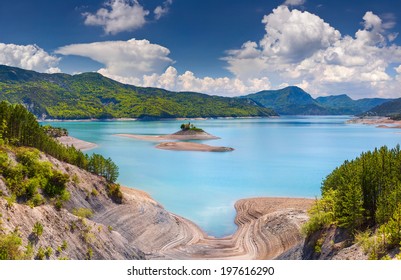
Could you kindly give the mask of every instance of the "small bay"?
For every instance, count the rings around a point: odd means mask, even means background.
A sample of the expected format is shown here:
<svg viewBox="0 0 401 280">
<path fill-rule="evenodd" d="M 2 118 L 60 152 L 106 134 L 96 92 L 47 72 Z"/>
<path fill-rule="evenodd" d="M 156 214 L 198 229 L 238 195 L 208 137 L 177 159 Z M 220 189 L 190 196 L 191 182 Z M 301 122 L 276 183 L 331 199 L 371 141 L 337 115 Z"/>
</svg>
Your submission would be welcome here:
<svg viewBox="0 0 401 280">
<path fill-rule="evenodd" d="M 362 152 L 384 145 L 393 147 L 401 141 L 401 130 L 393 129 L 381 129 L 365 125 L 344 123 L 351 117 L 341 116 L 287 116 L 278 118 L 197 120 L 192 122 L 197 126 L 222 139 L 195 141 L 201 143 L 216 146 L 225 146 L 234 148 L 234 152 L 217 153 L 161 150 L 154 147 L 157 143 L 115 136 L 115 134 L 135 134 L 154 135 L 169 134 L 177 131 L 183 121 L 109 121 L 67 122 L 45 122 L 55 126 L 67 128 L 71 136 L 95 143 L 99 146 L 87 153 L 99 153 L 114 160 L 120 169 L 119 183 L 146 191 L 168 210 L 191 220 L 197 224 L 209 234 L 219 237 L 234 233 L 236 227 L 233 222 L 235 215 L 234 203 L 239 199 L 244 198 L 265 196 L 298 197 L 319 197 L 322 180 L 337 166 L 345 160 L 353 159 Z"/>
</svg>

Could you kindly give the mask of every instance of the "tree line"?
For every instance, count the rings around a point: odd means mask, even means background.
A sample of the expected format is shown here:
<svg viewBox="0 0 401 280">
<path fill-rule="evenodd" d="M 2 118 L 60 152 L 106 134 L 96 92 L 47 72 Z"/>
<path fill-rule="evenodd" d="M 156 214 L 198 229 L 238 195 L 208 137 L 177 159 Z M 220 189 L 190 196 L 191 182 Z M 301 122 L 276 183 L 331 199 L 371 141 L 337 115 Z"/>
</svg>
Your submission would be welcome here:
<svg viewBox="0 0 401 280">
<path fill-rule="evenodd" d="M 49 127 L 42 127 L 37 121 L 34 115 L 28 111 L 25 107 L 19 104 L 15 105 L 2 101 L 0 104 L 0 144 L 4 144 L 19 147 L 23 146 L 36 148 L 43 152 L 52 156 L 59 160 L 72 164 L 98 175 L 105 177 L 109 182 L 114 183 L 117 179 L 119 174 L 118 167 L 110 158 L 107 159 L 98 154 L 86 155 L 72 146 L 65 146 L 61 144 L 55 139 L 47 134 Z"/>
<path fill-rule="evenodd" d="M 398 144 L 395 148 L 390 149 L 385 146 L 363 153 L 354 160 L 346 161 L 326 177 L 322 184 L 322 196 L 310 211 L 310 221 L 304 226 L 305 233 L 310 234 L 328 225 L 333 224 L 347 229 L 354 235 L 368 231 L 373 232 L 375 237 L 375 243 L 380 243 L 383 248 L 390 248 L 400 245 L 401 239 L 401 151 Z"/>
</svg>

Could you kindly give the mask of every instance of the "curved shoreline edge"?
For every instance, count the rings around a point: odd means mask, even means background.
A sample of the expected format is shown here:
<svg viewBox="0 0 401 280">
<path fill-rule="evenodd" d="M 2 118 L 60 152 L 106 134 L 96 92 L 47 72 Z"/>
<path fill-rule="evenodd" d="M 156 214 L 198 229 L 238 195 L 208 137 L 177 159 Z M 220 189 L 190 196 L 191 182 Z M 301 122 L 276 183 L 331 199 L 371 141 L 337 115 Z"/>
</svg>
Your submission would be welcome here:
<svg viewBox="0 0 401 280">
<path fill-rule="evenodd" d="M 110 210 L 95 218 L 98 222 L 111 225 L 124 236 L 131 241 L 131 244 L 145 253 L 147 259 L 273 259 L 302 242 L 303 238 L 300 232 L 301 225 L 308 220 L 307 211 L 314 201 L 313 199 L 299 198 L 259 198 L 241 199 L 235 203 L 236 215 L 235 222 L 238 227 L 237 231 L 232 235 L 220 238 L 209 236 L 192 221 L 167 211 L 157 202 L 150 197 L 147 193 L 126 187 L 121 188 L 126 199 L 125 203 Z"/>
<path fill-rule="evenodd" d="M 63 136 L 56 138 L 57 141 L 66 146 L 73 146 L 77 149 L 82 151 L 86 151 L 98 147 L 98 145 L 94 143 L 88 142 L 74 137 L 68 136 Z"/>
</svg>

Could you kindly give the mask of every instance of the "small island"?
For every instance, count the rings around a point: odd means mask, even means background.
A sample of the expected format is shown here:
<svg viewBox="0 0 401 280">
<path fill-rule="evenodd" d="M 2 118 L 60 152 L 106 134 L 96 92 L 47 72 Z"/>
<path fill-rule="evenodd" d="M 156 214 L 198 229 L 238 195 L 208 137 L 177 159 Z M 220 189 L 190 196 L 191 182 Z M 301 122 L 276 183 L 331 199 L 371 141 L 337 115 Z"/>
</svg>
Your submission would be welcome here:
<svg viewBox="0 0 401 280">
<path fill-rule="evenodd" d="M 220 139 L 220 138 L 210 134 L 188 122 L 180 125 L 180 130 L 172 134 L 152 136 L 148 135 L 122 134 L 116 134 L 116 136 L 126 137 L 140 140 L 149 141 L 177 140 L 209 140 Z M 167 150 L 184 151 L 193 151 L 216 152 L 222 152 L 233 151 L 234 149 L 230 147 L 212 146 L 204 144 L 199 143 L 187 142 L 164 142 L 157 145 L 156 144 L 156 148 L 161 149 Z"/>
<path fill-rule="evenodd" d="M 132 138 L 140 140 L 148 141 L 152 141 L 175 140 L 209 140 L 220 139 L 220 138 L 210 134 L 206 132 L 202 129 L 195 127 L 193 124 L 189 123 L 187 124 L 183 124 L 179 127 L 182 129 L 172 134 L 164 135 L 147 135 L 125 134 L 115 134 L 118 136 Z"/>
</svg>

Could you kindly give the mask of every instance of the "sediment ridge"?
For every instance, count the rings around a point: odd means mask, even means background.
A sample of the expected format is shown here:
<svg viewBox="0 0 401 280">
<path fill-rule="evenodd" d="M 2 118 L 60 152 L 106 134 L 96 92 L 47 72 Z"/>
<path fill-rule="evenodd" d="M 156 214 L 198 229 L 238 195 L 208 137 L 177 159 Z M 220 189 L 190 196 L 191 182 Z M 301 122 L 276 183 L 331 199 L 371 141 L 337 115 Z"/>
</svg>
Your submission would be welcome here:
<svg viewBox="0 0 401 280">
<path fill-rule="evenodd" d="M 182 151 L 192 151 L 213 152 L 224 152 L 233 151 L 234 149 L 230 147 L 217 146 L 213 146 L 199 143 L 187 142 L 164 142 L 157 145 L 156 144 L 156 148 L 165 150 Z"/>
<path fill-rule="evenodd" d="M 146 203 L 138 203 L 138 194 L 135 190 L 124 188 L 123 192 L 127 199 L 127 203 L 109 210 L 96 217 L 96 221 L 108 224 L 112 224 L 114 228 L 119 229 L 123 236 L 131 240 L 132 244 L 145 253 L 146 259 L 272 259 L 301 242 L 302 238 L 299 227 L 307 220 L 307 210 L 314 201 L 309 199 L 283 198 L 257 198 L 240 200 L 235 205 L 237 212 L 235 222 L 238 226 L 238 230 L 232 235 L 221 238 L 210 237 L 194 223 L 182 217 L 168 212 L 148 196 L 139 200 Z"/>
<path fill-rule="evenodd" d="M 50 203 L 32 208 L 16 202 L 11 205 L 4 197 L 0 197 L 1 229 L 5 234 L 18 230 L 25 247 L 32 236 L 32 229 L 37 221 L 43 225 L 43 235 L 34 242 L 34 250 L 51 247 L 55 253 L 48 258 L 53 259 L 65 257 L 72 259 L 87 259 L 89 254 L 91 259 L 272 259 L 303 241 L 299 228 L 308 218 L 306 211 L 314 201 L 310 199 L 286 198 L 257 198 L 243 199 L 236 202 L 237 215 L 235 219 L 238 229 L 234 234 L 221 238 L 210 237 L 194 223 L 178 215 L 171 213 L 143 191 L 122 187 L 123 199 L 121 204 L 116 203 L 107 195 L 107 183 L 104 178 L 94 175 L 75 166 L 61 162 L 49 156 L 42 155 L 42 160 L 48 161 L 61 172 L 78 179 L 69 181 L 67 188 L 71 196 L 62 209 L 58 210 Z M 74 216 L 74 209 L 90 209 L 94 215 L 88 219 Z M 9 195 L 0 175 L 0 186 L 3 196 Z M 69 247 L 60 253 L 57 249 L 65 240 Z"/>
</svg>

